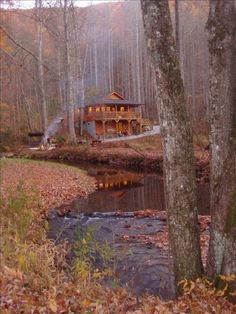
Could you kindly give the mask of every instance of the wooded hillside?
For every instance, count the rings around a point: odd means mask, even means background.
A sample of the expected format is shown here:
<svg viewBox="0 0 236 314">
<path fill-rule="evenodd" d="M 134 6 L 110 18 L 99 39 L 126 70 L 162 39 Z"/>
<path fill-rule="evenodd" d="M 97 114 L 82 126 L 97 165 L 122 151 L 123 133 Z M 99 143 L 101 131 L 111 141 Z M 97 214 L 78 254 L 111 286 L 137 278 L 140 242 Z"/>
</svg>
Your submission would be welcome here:
<svg viewBox="0 0 236 314">
<path fill-rule="evenodd" d="M 87 97 L 108 93 L 114 90 L 120 93 L 128 99 L 146 103 L 143 109 L 145 116 L 158 120 L 159 103 L 154 89 L 155 81 L 145 44 L 143 26 L 139 1 L 126 2 L 110 3 L 94 5 L 83 8 L 69 6 L 69 12 L 68 26 L 73 82 L 73 102 L 75 106 L 83 106 Z M 39 130 L 43 128 L 42 95 L 42 89 L 38 72 L 38 44 L 39 34 L 38 21 L 42 22 L 42 59 L 47 115 L 49 122 L 68 103 L 66 91 L 65 43 L 63 17 L 63 7 L 58 6 L 50 8 L 41 7 L 40 17 L 38 9 L 22 10 L 17 9 L 1 10 L 1 45 L 0 55 L 2 67 L 1 75 L 2 85 L 2 93 L 1 102 L 14 106 L 12 121 L 15 127 L 10 133 L 16 137 L 20 136 L 22 130 Z M 208 12 L 208 3 L 204 1 L 180 1 L 178 6 L 179 18 L 179 30 L 181 63 L 187 99 L 187 104 L 196 128 L 207 122 L 208 104 L 208 53 L 204 29 Z M 175 25 L 175 12 L 174 1 L 170 1 L 173 25 Z"/>
</svg>

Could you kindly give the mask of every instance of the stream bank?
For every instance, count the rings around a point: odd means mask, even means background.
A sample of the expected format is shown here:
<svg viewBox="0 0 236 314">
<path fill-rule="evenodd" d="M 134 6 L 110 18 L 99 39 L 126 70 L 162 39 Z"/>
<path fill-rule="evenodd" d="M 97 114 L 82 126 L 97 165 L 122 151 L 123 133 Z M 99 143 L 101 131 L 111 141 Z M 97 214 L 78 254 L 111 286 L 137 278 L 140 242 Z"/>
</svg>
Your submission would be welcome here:
<svg viewBox="0 0 236 314">
<path fill-rule="evenodd" d="M 161 149 L 147 146 L 147 149 L 137 146 L 125 143 L 101 143 L 94 147 L 88 145 L 66 146 L 58 147 L 53 150 L 31 150 L 28 148 L 19 149 L 13 154 L 19 157 L 40 160 L 49 160 L 73 164 L 74 165 L 78 165 L 82 163 L 89 163 L 93 165 L 98 165 L 98 164 L 111 166 L 117 168 L 121 168 L 139 171 L 148 171 L 162 174 L 163 170 L 163 157 Z M 195 151 L 195 155 L 196 173 L 197 181 L 209 182 L 209 150 L 199 149 Z"/>
</svg>

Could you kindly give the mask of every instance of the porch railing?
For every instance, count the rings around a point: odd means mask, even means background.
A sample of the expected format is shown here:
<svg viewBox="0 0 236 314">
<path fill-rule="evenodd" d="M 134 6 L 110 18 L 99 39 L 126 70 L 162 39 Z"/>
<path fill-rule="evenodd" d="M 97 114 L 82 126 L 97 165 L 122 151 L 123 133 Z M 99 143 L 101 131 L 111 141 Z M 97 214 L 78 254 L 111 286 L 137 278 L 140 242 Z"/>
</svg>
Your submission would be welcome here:
<svg viewBox="0 0 236 314">
<path fill-rule="evenodd" d="M 87 121 L 102 120 L 111 120 L 130 119 L 137 119 L 141 118 L 141 116 L 140 112 L 128 112 L 122 111 L 124 112 L 119 111 L 115 112 L 111 111 L 112 112 L 103 112 L 99 111 L 101 112 L 92 112 L 85 114 L 86 119 Z"/>
</svg>

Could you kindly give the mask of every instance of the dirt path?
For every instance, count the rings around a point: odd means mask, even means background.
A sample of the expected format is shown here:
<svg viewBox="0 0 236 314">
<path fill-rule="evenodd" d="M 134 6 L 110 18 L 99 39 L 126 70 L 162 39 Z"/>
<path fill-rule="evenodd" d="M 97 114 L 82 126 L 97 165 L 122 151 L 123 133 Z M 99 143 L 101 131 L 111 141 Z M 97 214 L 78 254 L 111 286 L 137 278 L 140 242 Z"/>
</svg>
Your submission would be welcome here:
<svg viewBox="0 0 236 314">
<path fill-rule="evenodd" d="M 147 137 L 154 135 L 159 135 L 160 133 L 160 126 L 153 126 L 153 130 L 149 131 L 147 131 L 141 134 L 128 136 L 114 138 L 101 140 L 106 143 L 110 142 L 114 142 L 125 141 L 134 140 Z"/>
</svg>

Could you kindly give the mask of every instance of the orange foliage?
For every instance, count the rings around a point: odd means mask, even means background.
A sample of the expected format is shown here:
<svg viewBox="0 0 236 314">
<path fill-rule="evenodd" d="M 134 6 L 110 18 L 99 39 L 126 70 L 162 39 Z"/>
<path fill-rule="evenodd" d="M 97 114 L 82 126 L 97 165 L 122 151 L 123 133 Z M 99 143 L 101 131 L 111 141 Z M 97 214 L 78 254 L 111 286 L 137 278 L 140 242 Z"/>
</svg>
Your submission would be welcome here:
<svg viewBox="0 0 236 314">
<path fill-rule="evenodd" d="M 6 36 L 4 32 L 0 27 L 0 49 L 4 50 L 5 52 L 10 53 L 12 51 L 12 47 L 10 47 L 8 41 L 7 43 L 7 39 Z"/>
</svg>

